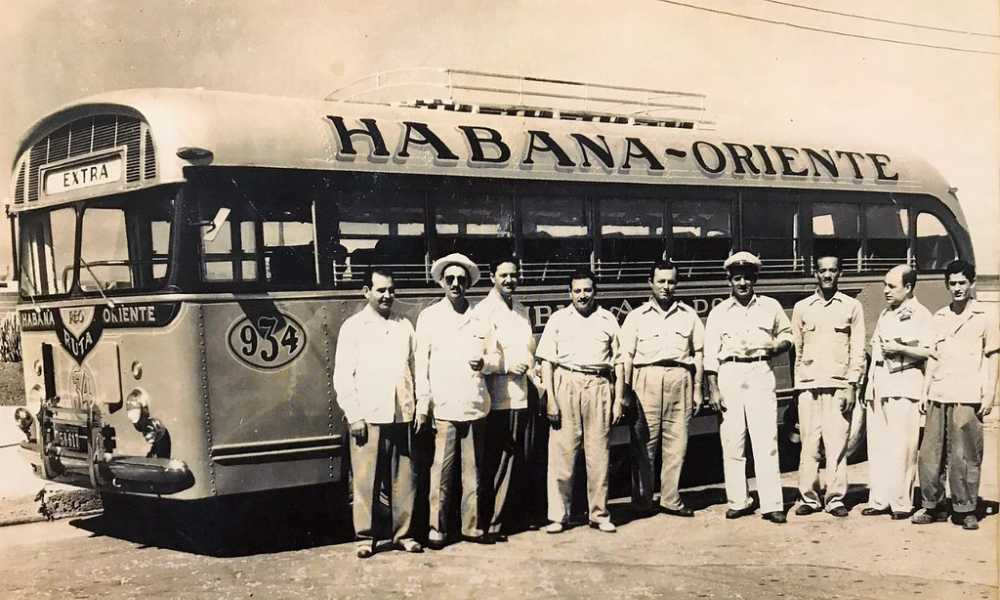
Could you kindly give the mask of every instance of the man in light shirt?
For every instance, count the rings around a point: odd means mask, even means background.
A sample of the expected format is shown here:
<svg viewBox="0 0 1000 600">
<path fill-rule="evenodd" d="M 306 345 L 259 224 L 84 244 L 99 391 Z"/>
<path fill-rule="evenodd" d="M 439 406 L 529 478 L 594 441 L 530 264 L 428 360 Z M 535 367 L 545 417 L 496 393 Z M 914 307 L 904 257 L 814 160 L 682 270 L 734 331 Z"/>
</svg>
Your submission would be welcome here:
<svg viewBox="0 0 1000 600">
<path fill-rule="evenodd" d="M 638 404 L 632 430 L 632 456 L 636 463 L 633 484 L 633 500 L 642 511 L 652 511 L 656 468 L 660 462 L 660 492 L 659 509 L 665 514 L 686 517 L 694 517 L 694 511 L 684 505 L 679 494 L 679 480 L 687 446 L 688 422 L 702 401 L 702 363 L 704 328 L 696 310 L 674 299 L 678 270 L 671 261 L 659 261 L 650 270 L 649 283 L 652 295 L 650 300 L 629 313 L 622 326 L 618 362 L 623 364 L 623 377 L 627 388 L 631 388 Z"/>
<path fill-rule="evenodd" d="M 926 421 L 918 456 L 918 470 L 924 510 L 911 518 L 914 524 L 926 524 L 948 519 L 945 501 L 945 477 L 951 492 L 953 519 L 967 530 L 978 529 L 977 507 L 983 452 L 983 428 L 981 419 L 991 412 L 996 394 L 1000 333 L 997 323 L 984 306 L 971 297 L 976 275 L 974 265 L 958 259 L 945 268 L 945 284 L 951 296 L 951 303 L 937 311 L 933 317 L 932 353 L 928 363 Z"/>
<path fill-rule="evenodd" d="M 408 320 L 392 312 L 395 290 L 391 272 L 380 267 L 366 274 L 363 290 L 367 303 L 363 310 L 344 321 L 338 336 L 333 381 L 338 401 L 350 426 L 351 460 L 353 475 L 353 517 L 356 534 L 361 541 L 356 551 L 359 558 L 371 556 L 377 545 L 376 533 L 381 529 L 375 518 L 379 492 L 388 479 L 394 546 L 408 552 L 422 552 L 422 547 L 411 535 L 416 483 L 416 474 L 412 460 L 412 431 L 415 403 L 413 375 L 414 328 Z"/>
<path fill-rule="evenodd" d="M 434 457 L 431 469 L 428 547 L 442 549 L 453 537 L 448 530 L 449 514 L 458 491 L 453 484 L 456 469 L 460 469 L 461 507 L 461 537 L 479 543 L 490 543 L 481 506 L 482 495 L 489 487 L 480 485 L 480 474 L 484 460 L 486 417 L 490 409 L 490 399 L 483 373 L 489 325 L 474 315 L 465 296 L 466 290 L 477 282 L 480 275 L 478 267 L 466 256 L 453 252 L 432 264 L 431 275 L 445 291 L 445 297 L 421 311 L 417 321 L 416 378 L 418 432 L 432 424 L 436 430 Z"/>
<path fill-rule="evenodd" d="M 519 279 L 519 266 L 514 258 L 497 260 L 491 267 L 492 290 L 473 310 L 475 316 L 490 325 L 484 371 L 491 399 L 491 408 L 487 416 L 485 484 L 492 484 L 492 489 L 485 499 L 485 516 L 492 515 L 488 533 L 494 541 L 505 541 L 504 529 L 509 530 L 518 516 L 512 510 L 518 508 L 524 513 L 533 509 L 523 501 L 529 495 L 526 486 L 529 439 L 532 417 L 528 409 L 529 380 L 534 366 L 535 341 L 526 308 L 514 298 Z"/>
<path fill-rule="evenodd" d="M 760 267 L 760 258 L 741 250 L 724 261 L 732 295 L 712 309 L 706 322 L 704 367 L 710 392 L 710 405 L 722 415 L 720 433 L 723 455 L 725 484 L 729 505 L 725 518 L 733 519 L 752 514 L 753 503 L 747 491 L 745 442 L 748 433 L 752 444 L 757 487 L 763 518 L 774 523 L 786 523 L 781 486 L 777 440 L 777 404 L 774 375 L 767 360 L 791 348 L 792 341 L 791 325 L 780 303 L 771 298 L 755 294 L 754 287 Z"/>
<path fill-rule="evenodd" d="M 862 307 L 859 301 L 838 291 L 840 260 L 835 256 L 823 256 L 816 259 L 817 291 L 794 305 L 791 322 L 795 341 L 795 385 L 798 392 L 798 410 L 802 443 L 799 468 L 799 488 L 802 500 L 795 513 L 802 516 L 825 510 L 836 517 L 846 517 L 849 513 L 843 502 L 847 489 L 847 447 L 852 411 L 856 401 L 857 387 L 864 367 L 865 327 Z M 821 498 L 818 457 L 821 441 L 825 450 L 827 483 L 825 495 Z"/>
<path fill-rule="evenodd" d="M 615 365 L 620 329 L 616 318 L 607 310 L 598 306 L 596 300 L 596 277 L 589 270 L 579 270 L 570 275 L 569 285 L 571 304 L 553 313 L 546 325 L 535 356 L 542 360 L 542 375 L 547 397 L 547 416 L 551 426 L 548 457 L 548 517 L 551 522 L 544 530 L 553 534 L 562 532 L 568 522 L 572 500 L 574 466 L 582 446 L 586 469 L 589 522 L 591 527 L 609 533 L 616 531 L 607 508 L 610 427 L 621 420 L 624 408 L 624 384 L 621 365 Z"/>
<path fill-rule="evenodd" d="M 931 313 L 913 296 L 917 278 L 916 270 L 907 265 L 899 265 L 889 270 L 884 279 L 883 290 L 887 305 L 880 315 L 871 339 L 872 359 L 865 396 L 870 477 L 870 492 L 868 506 L 861 511 L 864 516 L 890 514 L 895 521 L 908 518 L 913 510 L 913 487 L 915 480 L 921 404 L 925 395 L 925 363 L 930 354 L 930 339 L 933 326 Z"/>
</svg>

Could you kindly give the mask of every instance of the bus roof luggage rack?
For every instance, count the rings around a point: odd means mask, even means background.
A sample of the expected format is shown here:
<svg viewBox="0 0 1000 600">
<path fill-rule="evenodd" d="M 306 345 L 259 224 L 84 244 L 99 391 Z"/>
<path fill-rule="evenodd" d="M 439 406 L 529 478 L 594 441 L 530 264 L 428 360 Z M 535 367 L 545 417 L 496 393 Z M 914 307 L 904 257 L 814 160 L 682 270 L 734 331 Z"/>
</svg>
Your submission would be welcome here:
<svg viewBox="0 0 1000 600">
<path fill-rule="evenodd" d="M 377 104 L 496 115 L 599 122 L 632 125 L 694 129 L 714 129 L 715 123 L 704 119 L 706 95 L 692 92 L 621 86 L 467 70 L 426 67 L 379 72 L 358 80 L 327 95 L 326 100 Z"/>
</svg>

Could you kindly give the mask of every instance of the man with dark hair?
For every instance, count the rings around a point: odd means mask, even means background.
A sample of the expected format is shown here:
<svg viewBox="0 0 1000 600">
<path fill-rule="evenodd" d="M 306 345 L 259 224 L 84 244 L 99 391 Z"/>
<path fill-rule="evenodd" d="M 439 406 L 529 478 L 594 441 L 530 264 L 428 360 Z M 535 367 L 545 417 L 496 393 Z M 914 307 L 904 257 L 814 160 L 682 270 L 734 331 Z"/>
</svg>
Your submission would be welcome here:
<svg viewBox="0 0 1000 600">
<path fill-rule="evenodd" d="M 616 531 L 607 509 L 609 446 L 610 427 L 621 420 L 624 407 L 622 368 L 614 363 L 618 348 L 619 326 L 615 317 L 596 303 L 596 277 L 588 270 L 579 270 L 570 275 L 569 290 L 571 305 L 556 311 L 547 322 L 535 356 L 542 360 L 542 376 L 547 395 L 547 416 L 551 425 L 548 459 L 548 517 L 551 522 L 545 529 L 548 533 L 561 533 L 568 521 L 572 500 L 574 466 L 582 445 L 585 460 L 590 526 L 609 533 Z"/>
<path fill-rule="evenodd" d="M 490 399 L 482 372 L 489 326 L 473 314 L 465 294 L 466 289 L 478 281 L 480 273 L 475 263 L 462 254 L 453 253 L 434 261 L 431 270 L 432 278 L 444 289 L 445 297 L 424 309 L 418 317 L 416 331 L 416 355 L 417 427 L 420 432 L 432 422 L 436 430 L 434 456 L 430 477 L 429 520 L 428 547 L 441 550 L 450 540 L 449 517 L 457 493 L 455 481 L 459 481 L 461 493 L 461 537 L 479 543 L 490 543 L 481 508 L 483 489 L 480 476 L 484 459 L 486 417 L 490 409 Z"/>
<path fill-rule="evenodd" d="M 798 410 L 802 443 L 799 468 L 799 489 L 802 501 L 794 513 L 801 516 L 824 510 L 837 517 L 846 517 L 849 513 L 843 502 L 847 489 L 847 443 L 858 384 L 864 368 L 865 326 L 862 307 L 859 301 L 838 291 L 840 260 L 834 256 L 820 256 L 815 261 L 816 292 L 796 303 L 793 310 L 791 322 L 795 346 L 795 386 L 798 393 Z M 825 450 L 827 482 L 825 496 L 821 499 L 818 459 L 821 441 Z"/>
<path fill-rule="evenodd" d="M 679 271 L 671 261 L 663 260 L 655 263 L 648 279 L 652 295 L 649 300 L 628 314 L 622 326 L 618 362 L 622 364 L 624 384 L 631 389 L 638 404 L 632 428 L 632 455 L 635 462 L 633 477 L 633 500 L 641 511 L 652 511 L 656 469 L 659 462 L 660 493 L 659 510 L 666 514 L 685 517 L 694 517 L 694 512 L 684 505 L 679 494 L 679 480 L 687 446 L 688 422 L 702 401 L 702 360 L 704 327 L 696 311 L 674 298 Z"/>
<path fill-rule="evenodd" d="M 491 399 L 491 406 L 486 423 L 486 452 L 483 487 L 493 484 L 485 499 L 485 516 L 491 516 L 488 533 L 494 541 L 505 541 L 504 527 L 510 528 L 517 515 L 512 514 L 514 508 L 522 508 L 521 513 L 527 513 L 533 508 L 518 500 L 527 497 L 526 482 L 529 438 L 532 418 L 528 408 L 529 381 L 533 372 L 535 341 L 526 308 L 513 297 L 519 283 L 519 266 L 516 259 L 508 257 L 496 261 L 491 267 L 492 289 L 472 312 L 490 327 L 483 370 Z"/>
<path fill-rule="evenodd" d="M 748 494 L 746 474 L 746 438 L 748 433 L 752 444 L 757 487 L 763 518 L 774 523 L 785 523 L 777 444 L 777 403 L 774 374 L 767 360 L 791 348 L 792 336 L 790 323 L 780 303 L 772 298 L 755 294 L 754 287 L 760 268 L 760 258 L 742 250 L 724 261 L 732 295 L 713 308 L 706 322 L 704 368 L 709 387 L 711 407 L 721 413 L 720 437 L 723 453 L 725 486 L 729 505 L 725 518 L 733 519 L 752 514 L 754 505 Z"/>
<path fill-rule="evenodd" d="M 343 323 L 338 336 L 333 381 L 338 401 L 350 426 L 351 460 L 353 475 L 353 517 L 356 534 L 361 541 L 357 549 L 358 558 L 366 558 L 375 551 L 377 532 L 381 529 L 375 519 L 377 502 L 384 483 L 389 482 L 393 543 L 406 552 L 419 552 L 423 549 L 412 537 L 412 521 L 416 484 L 416 472 L 412 459 L 412 431 L 415 405 L 413 366 L 415 340 L 413 327 L 408 320 L 392 312 L 395 290 L 391 272 L 381 267 L 366 273 L 363 291 L 367 302 L 364 308 Z"/>
<path fill-rule="evenodd" d="M 860 514 L 867 516 L 890 514 L 894 520 L 907 519 L 913 511 L 912 492 L 916 474 L 917 445 L 919 434 L 920 406 L 925 394 L 924 379 L 925 363 L 930 354 L 932 322 L 931 314 L 914 296 L 917 275 L 915 269 L 905 264 L 891 268 L 885 276 L 883 290 L 887 305 L 880 315 L 871 339 L 872 358 L 865 395 L 870 483 L 869 505 Z"/>
<path fill-rule="evenodd" d="M 977 508 L 983 449 L 982 418 L 991 412 L 995 398 L 998 372 L 997 353 L 1000 349 L 1000 331 L 985 307 L 971 296 L 976 277 L 974 265 L 957 259 L 946 266 L 945 285 L 951 297 L 951 303 L 937 311 L 933 317 L 932 353 L 928 362 L 926 420 L 918 457 L 918 470 L 924 510 L 913 516 L 912 523 L 925 524 L 947 520 L 945 477 L 951 492 L 953 519 L 967 530 L 978 530 Z"/>
</svg>

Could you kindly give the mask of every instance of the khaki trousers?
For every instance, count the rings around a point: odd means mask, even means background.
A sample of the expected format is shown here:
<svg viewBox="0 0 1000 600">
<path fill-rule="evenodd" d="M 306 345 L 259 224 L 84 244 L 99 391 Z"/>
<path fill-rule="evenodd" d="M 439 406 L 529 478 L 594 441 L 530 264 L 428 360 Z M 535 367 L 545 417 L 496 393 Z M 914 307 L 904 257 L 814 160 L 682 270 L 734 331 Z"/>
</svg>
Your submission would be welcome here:
<svg viewBox="0 0 1000 600">
<path fill-rule="evenodd" d="M 566 523 L 571 509 L 574 465 L 582 448 L 586 470 L 589 520 L 596 523 L 608 521 L 610 517 L 607 508 L 609 449 L 612 395 L 611 382 L 605 377 L 557 368 L 554 374 L 555 399 L 561 414 L 560 427 L 550 431 L 548 459 L 548 519 L 553 522 Z"/>
<path fill-rule="evenodd" d="M 718 382 L 725 406 L 720 427 L 720 434 L 723 456 L 725 484 L 729 507 L 736 510 L 748 508 L 753 503 L 749 496 L 746 474 L 746 439 L 748 433 L 752 444 L 756 482 L 762 513 L 782 511 L 783 507 L 777 440 L 777 404 L 774 375 L 766 362 L 743 363 L 729 362 L 719 366 Z"/>
<path fill-rule="evenodd" d="M 840 400 L 849 391 L 830 388 L 804 390 L 798 396 L 798 407 L 801 441 L 801 449 L 799 469 L 799 490 L 804 503 L 816 509 L 824 508 L 829 511 L 842 506 L 848 487 L 846 446 L 850 428 L 850 415 L 845 415 L 840 408 Z M 826 456 L 826 491 L 821 500 L 822 491 L 819 475 L 819 455 L 821 442 Z"/>
<path fill-rule="evenodd" d="M 920 417 L 918 402 L 908 398 L 892 397 L 874 400 L 867 410 L 867 435 L 870 481 L 869 507 L 880 509 L 888 508 L 896 512 L 911 512 L 913 508 L 913 490 L 915 479 Z"/>
<path fill-rule="evenodd" d="M 679 482 L 687 446 L 688 430 L 688 409 L 691 403 L 691 374 L 688 369 L 678 366 L 643 366 L 636 369 L 632 384 L 638 403 L 636 418 L 632 428 L 631 444 L 635 467 L 633 475 L 633 502 L 644 508 L 651 507 L 654 493 L 656 469 L 659 463 L 660 495 L 660 505 L 669 510 L 680 510 L 683 506 L 679 493 Z"/>
<path fill-rule="evenodd" d="M 449 538 L 448 523 L 454 499 L 459 491 L 455 489 L 457 480 L 461 496 L 461 535 L 468 537 L 479 537 L 484 534 L 481 507 L 482 489 L 480 471 L 484 462 L 486 419 L 482 418 L 472 421 L 452 421 L 436 420 L 435 451 L 430 477 L 429 522 L 430 528 L 429 539 L 443 540 Z"/>
<path fill-rule="evenodd" d="M 383 487 L 389 487 L 389 501 L 392 517 L 392 539 L 395 543 L 412 536 L 411 530 L 416 486 L 416 473 L 412 460 L 412 436 L 410 423 L 393 423 L 389 424 L 368 424 L 368 436 L 365 444 L 359 445 L 351 435 L 351 458 L 353 490 L 353 518 L 356 535 L 362 539 L 377 539 L 384 528 L 375 522 L 376 507 Z"/>
</svg>

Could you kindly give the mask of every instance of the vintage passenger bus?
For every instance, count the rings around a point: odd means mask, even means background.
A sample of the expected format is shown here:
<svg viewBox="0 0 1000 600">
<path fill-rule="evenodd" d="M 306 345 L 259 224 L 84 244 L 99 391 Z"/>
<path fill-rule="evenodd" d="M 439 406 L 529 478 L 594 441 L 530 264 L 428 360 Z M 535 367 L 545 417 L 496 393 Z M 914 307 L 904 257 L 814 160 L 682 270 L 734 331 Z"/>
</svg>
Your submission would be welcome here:
<svg viewBox="0 0 1000 600">
<path fill-rule="evenodd" d="M 688 94 L 463 73 L 476 84 L 455 85 L 451 71 L 445 99 L 389 101 L 358 98 L 319 101 L 201 90 L 143 89 L 104 94 L 69 104 L 35 123 L 21 141 L 13 167 L 10 212 L 17 224 L 24 376 L 30 409 L 17 414 L 26 438 L 21 448 L 43 479 L 75 482 L 110 493 L 188 500 L 344 481 L 347 463 L 344 419 L 330 381 L 338 329 L 362 304 L 362 276 L 371 265 L 392 265 L 400 291 L 397 304 L 410 318 L 441 294 L 428 275 L 432 259 L 457 250 L 483 264 L 513 254 L 522 265 L 521 294 L 538 334 L 554 310 L 567 303 L 566 274 L 586 265 L 598 273 L 601 303 L 621 317 L 648 297 L 647 272 L 653 261 L 668 255 L 680 266 L 679 296 L 704 315 L 728 293 L 721 262 L 740 248 L 761 255 L 764 265 L 758 290 L 790 306 L 813 290 L 811 257 L 832 251 L 843 258 L 842 289 L 861 298 L 870 328 L 882 304 L 880 279 L 888 267 L 905 261 L 932 275 L 955 257 L 973 258 L 965 221 L 953 191 L 931 166 L 911 156 L 881 148 L 775 139 L 749 131 L 713 131 L 702 118 L 697 98 Z M 775 359 L 782 403 L 792 396 L 787 355 Z M 918 285 L 918 295 L 931 309 L 945 304 L 944 287 Z M 714 431 L 715 415 L 696 417 L 692 436 Z M 454 92 L 464 89 L 492 94 L 493 100 L 459 101 Z M 487 291 L 487 278 L 471 294 L 474 300 Z M 526 83 L 549 87 L 525 93 Z"/>
</svg>

